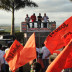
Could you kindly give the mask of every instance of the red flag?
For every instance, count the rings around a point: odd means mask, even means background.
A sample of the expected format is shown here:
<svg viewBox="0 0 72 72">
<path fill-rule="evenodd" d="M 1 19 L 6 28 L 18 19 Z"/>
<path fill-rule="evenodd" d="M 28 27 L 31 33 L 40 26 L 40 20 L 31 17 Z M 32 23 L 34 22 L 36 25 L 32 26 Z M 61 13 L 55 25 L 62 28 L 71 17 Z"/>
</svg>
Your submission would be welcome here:
<svg viewBox="0 0 72 72">
<path fill-rule="evenodd" d="M 18 48 L 14 47 L 16 50 L 15 49 L 16 52 L 13 58 L 9 60 L 8 57 L 12 57 L 7 53 L 10 53 L 14 51 L 8 50 L 10 51 L 6 53 L 5 58 L 9 65 L 12 71 L 14 71 L 18 68 L 24 65 L 30 61 L 36 58 L 36 50 L 35 39 L 35 35 L 34 32 L 28 40 L 25 46 L 23 47 L 24 46 L 20 46 L 19 50 L 16 49 Z M 12 47 L 9 49 L 13 49 L 14 48 Z M 18 44 L 17 42 L 18 46 L 20 45 Z M 15 42 L 14 44 L 16 44 Z M 7 61 L 7 59 L 8 59 L 8 60 Z"/>
<path fill-rule="evenodd" d="M 12 71 L 15 70 L 16 62 L 18 61 L 18 57 L 20 52 L 23 48 L 23 46 L 16 40 L 15 40 L 8 51 L 7 52 L 4 56 L 6 61 L 8 62 L 9 66 Z"/>
<path fill-rule="evenodd" d="M 54 51 L 61 48 L 65 45 L 62 39 L 63 36 L 69 32 L 72 32 L 72 16 L 68 19 L 61 25 L 55 30 L 49 34 L 44 43 L 47 48 L 49 49 L 52 54 L 53 52 Z"/>
<path fill-rule="evenodd" d="M 68 44 L 63 50 L 62 52 L 61 50 L 61 52 L 56 58 L 49 66 L 46 71 L 47 72 L 61 72 L 61 70 L 67 68 L 71 68 L 72 66 L 72 39 Z"/>
<path fill-rule="evenodd" d="M 36 50 L 35 37 L 35 33 L 33 33 L 28 40 L 23 49 L 21 52 L 21 56 L 20 57 L 22 60 L 21 59 L 23 65 L 24 62 L 24 65 L 29 62 L 37 58 L 36 54 Z M 23 59 L 24 59 L 25 60 L 23 60 Z"/>
</svg>

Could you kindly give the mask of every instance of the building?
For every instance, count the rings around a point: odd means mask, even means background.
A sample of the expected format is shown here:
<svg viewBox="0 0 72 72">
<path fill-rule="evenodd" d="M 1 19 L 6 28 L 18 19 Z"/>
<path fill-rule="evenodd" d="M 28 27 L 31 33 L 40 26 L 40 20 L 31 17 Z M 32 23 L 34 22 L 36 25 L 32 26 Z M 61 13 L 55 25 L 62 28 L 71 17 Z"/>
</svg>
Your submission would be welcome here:
<svg viewBox="0 0 72 72">
<path fill-rule="evenodd" d="M 24 32 L 24 45 L 33 32 L 35 32 L 35 34 L 36 42 L 37 46 L 41 47 L 41 46 L 44 42 L 46 38 L 49 34 L 51 32 L 56 29 L 56 22 L 54 21 L 55 22 L 50 21 L 52 22 L 47 22 L 47 28 L 43 28 L 43 24 L 42 26 L 43 22 L 40 24 L 42 25 L 41 28 L 37 28 L 37 23 L 36 21 L 34 25 L 36 26 L 33 28 L 28 28 L 26 24 L 26 22 L 23 22 L 21 23 L 20 32 Z M 32 24 L 32 22 L 30 22 L 30 27 Z"/>
</svg>

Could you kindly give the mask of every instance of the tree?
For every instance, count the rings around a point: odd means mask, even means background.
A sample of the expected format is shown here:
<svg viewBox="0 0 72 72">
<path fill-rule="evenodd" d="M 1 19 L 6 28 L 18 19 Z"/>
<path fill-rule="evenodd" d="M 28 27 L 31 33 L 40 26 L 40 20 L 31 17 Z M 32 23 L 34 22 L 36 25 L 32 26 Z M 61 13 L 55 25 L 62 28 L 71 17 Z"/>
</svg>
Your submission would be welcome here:
<svg viewBox="0 0 72 72">
<path fill-rule="evenodd" d="M 26 6 L 31 7 L 38 7 L 38 6 L 35 2 L 28 0 L 0 0 L 0 9 L 3 9 L 7 11 L 11 11 L 12 13 L 12 18 L 11 31 L 11 35 L 14 35 L 14 11 L 17 10 L 22 9 L 20 8 L 25 8 Z"/>
</svg>

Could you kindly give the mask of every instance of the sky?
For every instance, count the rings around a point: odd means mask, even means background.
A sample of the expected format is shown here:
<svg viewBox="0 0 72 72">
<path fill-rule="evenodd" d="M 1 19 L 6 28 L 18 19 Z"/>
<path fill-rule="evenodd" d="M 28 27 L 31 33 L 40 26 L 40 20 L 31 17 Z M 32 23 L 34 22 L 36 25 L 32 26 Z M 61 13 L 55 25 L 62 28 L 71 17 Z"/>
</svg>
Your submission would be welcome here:
<svg viewBox="0 0 72 72">
<path fill-rule="evenodd" d="M 57 27 L 62 24 L 65 20 L 72 16 L 72 2 L 69 0 L 31 0 L 37 3 L 39 7 L 31 7 L 33 8 L 29 7 L 25 7 L 24 9 L 21 9 L 17 11 L 15 11 L 15 25 L 20 26 L 21 22 L 24 22 L 25 20 L 26 14 L 30 15 L 29 16 L 29 17 L 34 13 L 35 13 L 37 17 L 40 12 L 43 17 L 44 13 L 46 13 L 49 18 L 49 21 L 56 21 L 56 25 Z M 12 19 L 11 18 L 12 15 L 11 12 L 6 12 L 8 11 L 2 10 L 0 8 L 0 25 L 2 25 L 6 24 L 11 25 L 12 20 L 11 22 Z"/>
</svg>

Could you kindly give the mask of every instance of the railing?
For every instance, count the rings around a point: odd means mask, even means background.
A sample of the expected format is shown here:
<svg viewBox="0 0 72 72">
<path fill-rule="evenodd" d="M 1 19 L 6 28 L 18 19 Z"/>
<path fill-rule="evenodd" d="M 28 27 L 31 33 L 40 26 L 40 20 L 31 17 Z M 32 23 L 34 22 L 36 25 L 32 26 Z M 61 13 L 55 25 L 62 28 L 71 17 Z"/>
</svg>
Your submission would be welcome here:
<svg viewBox="0 0 72 72">
<path fill-rule="evenodd" d="M 45 22 L 41 22 L 41 27 L 37 25 L 39 25 L 39 22 L 37 20 L 35 23 L 34 21 L 34 25 L 33 27 L 33 22 L 28 22 L 30 23 L 23 22 L 21 23 L 21 27 L 20 31 L 23 32 L 29 30 L 33 31 L 34 30 L 40 29 L 40 30 L 45 29 L 48 30 L 46 29 L 54 30 L 56 27 L 56 22 L 55 21 L 53 22 L 46 22 L 47 24 L 46 28 L 44 25 Z M 28 25 L 29 23 L 30 27 Z"/>
<path fill-rule="evenodd" d="M 37 26 L 40 24 L 37 20 L 35 23 L 34 21 L 34 28 L 44 28 L 43 25 L 44 22 L 41 22 L 41 27 Z M 29 22 L 30 28 L 33 28 L 32 25 L 33 22 Z M 48 29 L 49 22 L 45 22 L 47 23 L 47 27 Z M 27 27 L 28 29 L 28 24 Z"/>
</svg>

